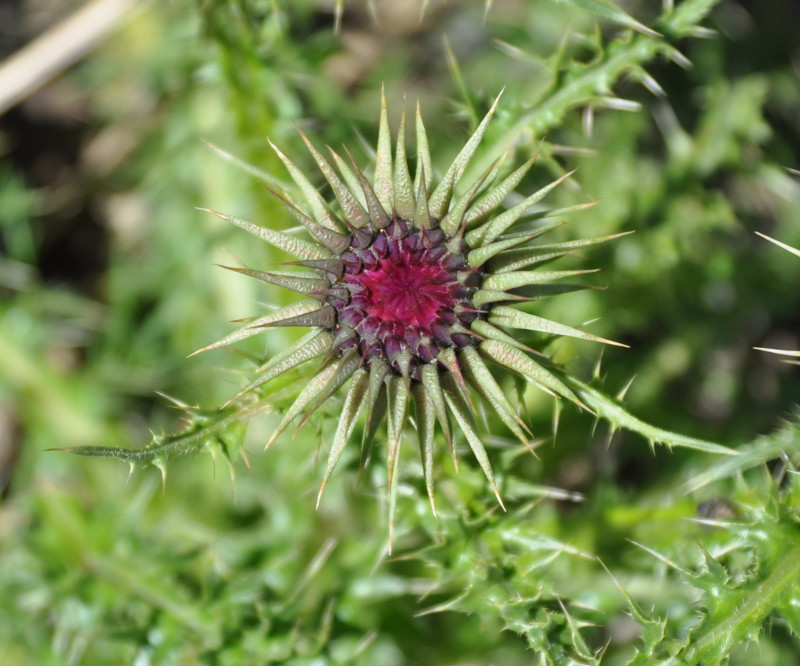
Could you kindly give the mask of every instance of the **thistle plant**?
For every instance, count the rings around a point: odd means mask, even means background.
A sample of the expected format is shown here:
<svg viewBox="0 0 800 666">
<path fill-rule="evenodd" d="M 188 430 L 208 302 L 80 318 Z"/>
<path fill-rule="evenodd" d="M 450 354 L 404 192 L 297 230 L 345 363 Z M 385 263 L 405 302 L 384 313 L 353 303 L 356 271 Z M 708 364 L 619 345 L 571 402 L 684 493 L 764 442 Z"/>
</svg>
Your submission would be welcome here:
<svg viewBox="0 0 800 666">
<path fill-rule="evenodd" d="M 204 208 L 295 258 L 291 270 L 267 271 L 241 266 L 224 268 L 306 296 L 302 300 L 273 310 L 194 353 L 215 350 L 283 326 L 313 329 L 259 366 L 255 378 L 216 412 L 204 412 L 176 403 L 190 415 L 189 429 L 177 435 L 158 437 L 145 450 L 87 447 L 69 450 L 85 455 L 109 456 L 158 467 L 166 479 L 166 464 L 171 457 L 206 448 L 230 458 L 241 451 L 241 424 L 257 413 L 274 410 L 281 399 L 292 398 L 265 446 L 267 450 L 295 421 L 300 429 L 343 388 L 344 397 L 328 453 L 317 505 L 362 416 L 360 467 L 362 471 L 373 456 L 373 446 L 385 422 L 390 551 L 393 540 L 401 443 L 410 421 L 416 430 L 426 490 L 434 514 L 435 444 L 440 434 L 458 470 L 458 438 L 465 439 L 501 507 L 505 507 L 476 418 L 487 404 L 516 439 L 534 454 L 533 433 L 497 379 L 497 372 L 508 371 L 551 396 L 603 417 L 613 430 L 623 427 L 640 433 L 653 445 L 659 442 L 730 455 L 728 448 L 655 428 L 633 417 L 620 405 L 624 391 L 615 399 L 564 371 L 520 334 L 537 333 L 550 340 L 563 336 L 612 345 L 626 346 L 536 314 L 538 301 L 588 287 L 563 281 L 593 270 L 550 270 L 548 264 L 578 249 L 599 245 L 630 232 L 544 244 L 539 238 L 563 224 L 560 216 L 592 207 L 596 201 L 549 210 L 539 203 L 572 174 L 566 173 L 507 208 L 502 205 L 534 166 L 538 154 L 513 169 L 502 154 L 482 173 L 470 179 L 466 175 L 501 99 L 499 95 L 439 181 L 435 182 L 426 130 L 418 104 L 415 120 L 416 152 L 413 180 L 406 147 L 407 119 L 403 111 L 394 143 L 391 137 L 386 99 L 382 95 L 374 170 L 370 178 L 347 151 L 347 160 L 329 147 L 330 162 L 302 131 L 300 135 L 336 199 L 328 203 L 306 174 L 272 143 L 297 188 L 295 197 L 285 189 L 271 190 L 304 231 L 305 236 L 277 230 Z M 269 384 L 306 363 L 311 367 L 295 397 Z"/>
<path fill-rule="evenodd" d="M 72 80 L 105 118 L 145 85 L 157 102 L 114 122 L 111 142 L 143 146 L 108 183 L 91 173 L 111 235 L 101 308 L 91 292 L 71 301 L 46 260 L 40 283 L 33 266 L 49 247 L 70 254 L 38 216 L 61 205 L 24 173 L 9 183 L 0 164 L 0 243 L 14 261 L 0 257 L 0 441 L 25 442 L 0 510 L 0 662 L 13 663 L 445 664 L 794 664 L 799 630 L 798 416 L 776 424 L 797 394 L 798 373 L 753 350 L 767 330 L 790 336 L 798 323 L 791 306 L 800 264 L 752 261 L 753 228 L 797 246 L 798 188 L 784 167 L 796 145 L 797 69 L 777 61 L 764 3 L 749 3 L 750 28 L 735 0 L 664 1 L 660 14 L 650 3 L 572 0 L 528 3 L 180 0 L 148 6 L 153 15 Z M 114 464 L 38 452 L 53 447 L 120 460 L 145 471 L 128 479 Z M 652 426 L 630 412 L 731 445 L 735 450 Z M 120 53 L 136 85 L 120 96 Z M 177 417 L 152 395 L 157 390 L 176 394 Z M 209 458 L 229 468 L 235 483 L 213 477 Z M 102 131 L 84 163 L 103 162 Z M 412 7 L 403 28 L 391 24 L 396 7 Z M 404 90 L 421 104 L 400 109 Z M 218 258 L 228 246 L 245 260 Z"/>
<path fill-rule="evenodd" d="M 418 433 L 428 495 L 434 504 L 433 453 L 436 423 L 455 456 L 454 431 L 462 433 L 502 506 L 502 502 L 484 444 L 475 430 L 473 393 L 480 395 L 521 443 L 530 446 L 532 433 L 502 389 L 488 363 L 508 368 L 544 391 L 583 405 L 574 392 L 558 375 L 550 362 L 508 332 L 524 330 L 617 344 L 578 329 L 523 311 L 519 306 L 581 287 L 558 282 L 587 272 L 540 270 L 541 266 L 577 248 L 605 242 L 614 236 L 547 244 L 537 243 L 538 238 L 561 223 L 542 222 L 566 211 L 528 212 L 567 177 L 559 178 L 505 211 L 500 206 L 533 166 L 535 157 L 504 176 L 502 158 L 455 195 L 497 106 L 499 98 L 436 185 L 424 125 L 418 107 L 416 116 L 417 170 L 412 181 L 406 153 L 406 117 L 402 116 L 393 155 L 385 97 L 382 101 L 373 182 L 355 162 L 330 151 L 339 173 L 304 134 L 304 141 L 336 197 L 337 213 L 322 197 L 306 175 L 273 145 L 305 199 L 303 207 L 284 194 L 275 193 L 311 236 L 311 242 L 218 213 L 222 217 L 292 255 L 306 272 L 266 272 L 238 266 L 230 269 L 305 295 L 306 299 L 269 313 L 202 350 L 214 349 L 279 326 L 314 327 L 311 332 L 261 366 L 258 377 L 236 397 L 259 389 L 285 372 L 312 359 L 322 359 L 266 444 L 267 449 L 297 418 L 303 426 L 328 397 L 349 382 L 328 458 L 320 495 L 354 431 L 359 415 L 366 414 L 361 460 L 367 462 L 377 427 L 385 415 L 388 434 L 386 457 L 390 507 L 394 509 L 399 448 L 411 404 Z"/>
</svg>

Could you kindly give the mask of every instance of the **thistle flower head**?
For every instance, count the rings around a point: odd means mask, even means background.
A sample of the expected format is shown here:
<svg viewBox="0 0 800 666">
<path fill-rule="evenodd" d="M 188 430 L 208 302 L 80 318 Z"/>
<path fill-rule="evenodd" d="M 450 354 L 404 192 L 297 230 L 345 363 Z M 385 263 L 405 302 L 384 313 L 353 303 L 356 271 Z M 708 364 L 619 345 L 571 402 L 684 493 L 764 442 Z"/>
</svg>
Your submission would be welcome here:
<svg viewBox="0 0 800 666">
<path fill-rule="evenodd" d="M 453 451 L 453 425 L 464 436 L 500 502 L 487 452 L 473 424 L 475 393 L 486 401 L 515 436 L 528 445 L 531 434 L 500 386 L 487 362 L 506 367 L 552 395 L 580 402 L 543 355 L 535 355 L 512 334 L 517 329 L 610 342 L 513 307 L 580 287 L 557 282 L 586 271 L 544 271 L 536 269 L 574 249 L 606 241 L 609 237 L 543 245 L 534 240 L 559 224 L 540 221 L 582 206 L 530 215 L 529 211 L 569 174 L 528 196 L 510 209 L 501 208 L 505 199 L 519 185 L 536 158 L 508 173 L 500 160 L 463 189 L 461 179 L 481 141 L 497 105 L 497 100 L 435 187 L 425 128 L 417 108 L 415 176 L 413 180 L 406 155 L 406 117 L 401 118 L 394 153 L 392 149 L 385 99 L 382 103 L 374 175 L 370 180 L 350 156 L 347 160 L 331 150 L 330 160 L 300 133 L 331 189 L 337 203 L 329 205 L 299 168 L 273 145 L 305 200 L 298 204 L 284 193 L 275 193 L 310 235 L 304 239 L 221 214 L 226 219 L 295 256 L 302 271 L 267 272 L 242 268 L 232 269 L 305 295 L 305 299 L 270 313 L 206 348 L 212 349 L 278 326 L 312 327 L 312 331 L 263 365 L 259 376 L 238 395 L 252 391 L 308 360 L 323 359 L 279 423 L 267 447 L 297 418 L 302 425 L 333 393 L 349 382 L 328 458 L 323 488 L 363 415 L 362 463 L 368 459 L 378 426 L 385 417 L 388 437 L 387 458 L 390 513 L 394 508 L 399 446 L 411 405 L 421 447 L 427 489 L 433 504 L 433 446 L 436 424 Z"/>
</svg>

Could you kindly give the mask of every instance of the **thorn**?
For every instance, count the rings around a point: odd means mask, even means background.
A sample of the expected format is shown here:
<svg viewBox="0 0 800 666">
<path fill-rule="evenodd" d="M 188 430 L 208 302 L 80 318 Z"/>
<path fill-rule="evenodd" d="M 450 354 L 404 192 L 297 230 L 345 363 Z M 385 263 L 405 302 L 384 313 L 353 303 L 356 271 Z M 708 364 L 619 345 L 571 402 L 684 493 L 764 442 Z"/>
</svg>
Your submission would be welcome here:
<svg viewBox="0 0 800 666">
<path fill-rule="evenodd" d="M 591 139 L 593 134 L 594 120 L 594 107 L 591 105 L 587 105 L 584 109 L 582 116 L 582 127 L 585 138 Z"/>
<path fill-rule="evenodd" d="M 242 450 L 240 454 L 249 472 L 252 472 L 252 466 L 246 451 Z"/>
<path fill-rule="evenodd" d="M 689 32 L 690 36 L 695 38 L 702 39 L 712 39 L 718 36 L 718 31 L 701 26 L 696 26 Z"/>
<path fill-rule="evenodd" d="M 320 489 L 319 489 L 315 507 L 315 510 L 319 510 L 321 500 L 322 496 L 327 484 L 327 480 L 323 480 Z"/>
<path fill-rule="evenodd" d="M 167 468 L 166 461 L 160 459 L 156 459 L 151 463 L 160 471 L 162 480 L 162 494 L 166 494 Z"/>
<path fill-rule="evenodd" d="M 230 469 L 230 476 L 232 492 L 232 499 L 234 506 L 237 502 L 238 498 L 237 493 L 237 489 L 236 474 L 234 466 L 229 461 Z"/>
<path fill-rule="evenodd" d="M 281 433 L 281 431 L 280 430 L 276 430 L 272 435 L 265 445 L 264 452 L 265 452 L 270 448 Z"/>
<path fill-rule="evenodd" d="M 491 484 L 493 491 L 500 506 L 504 512 L 508 512 L 503 502 L 496 484 L 493 480 Z"/>
<path fill-rule="evenodd" d="M 217 455 L 217 451 L 213 446 L 208 450 L 212 460 L 212 478 L 216 479 L 216 469 Z"/>
<path fill-rule="evenodd" d="M 639 77 L 642 84 L 647 90 L 657 97 L 662 98 L 667 97 L 666 93 L 659 83 L 651 75 L 646 72 L 642 72 Z"/>
<path fill-rule="evenodd" d="M 658 552 L 632 539 L 625 539 L 630 543 L 640 548 L 675 570 L 683 574 L 688 578 L 692 578 L 694 576 L 690 572 L 682 567 L 672 560 Z"/>
<path fill-rule="evenodd" d="M 676 64 L 682 68 L 687 70 L 692 68 L 692 64 L 690 60 L 682 53 L 678 50 L 674 48 L 670 48 L 667 54 L 669 59 Z"/>
<path fill-rule="evenodd" d="M 592 380 L 598 380 L 601 375 L 601 369 L 604 351 L 605 351 L 605 347 L 600 349 L 600 354 L 594 368 L 592 375 Z"/>
<path fill-rule="evenodd" d="M 197 411 L 198 409 L 197 405 L 192 406 L 174 397 L 160 391 L 155 391 L 155 394 L 166 400 L 171 403 L 173 407 L 186 411 L 190 412 Z"/>
<path fill-rule="evenodd" d="M 636 378 L 637 374 L 634 374 L 628 381 L 624 387 L 619 391 L 616 397 L 617 400 L 622 401 L 624 400 L 627 393 Z"/>
<path fill-rule="evenodd" d="M 800 256 L 800 250 L 781 242 L 766 235 L 760 232 L 756 231 L 756 235 L 774 244 L 783 249 L 788 251 L 797 256 Z"/>
<path fill-rule="evenodd" d="M 602 107 L 614 110 L 633 112 L 641 111 L 642 106 L 639 102 L 617 97 L 602 97 L 597 99 L 597 104 Z"/>
</svg>

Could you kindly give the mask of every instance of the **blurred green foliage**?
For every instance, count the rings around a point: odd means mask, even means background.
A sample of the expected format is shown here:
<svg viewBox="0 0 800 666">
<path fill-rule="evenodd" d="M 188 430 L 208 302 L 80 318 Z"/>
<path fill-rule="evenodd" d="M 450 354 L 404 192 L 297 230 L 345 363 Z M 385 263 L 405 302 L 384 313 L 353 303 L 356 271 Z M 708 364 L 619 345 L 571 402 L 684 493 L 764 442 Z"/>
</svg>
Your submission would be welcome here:
<svg viewBox="0 0 800 666">
<path fill-rule="evenodd" d="M 800 160 L 799 11 L 782 2 L 678 0 L 673 13 L 645 2 L 624 3 L 546 0 L 347 2 L 338 35 L 334 30 L 335 3 L 286 0 L 174 0 L 147 5 L 84 62 L 0 122 L 0 664 L 308 664 L 748 663 L 798 664 L 800 556 L 797 545 L 797 422 L 789 415 L 800 395 L 798 369 L 752 347 L 798 349 L 800 261 L 754 235 L 758 230 L 793 246 L 800 246 L 800 181 L 786 170 Z M 577 166 L 573 188 L 556 192 L 550 203 L 561 207 L 600 198 L 602 204 L 568 217 L 561 240 L 636 230 L 617 242 L 567 259 L 574 267 L 600 266 L 594 290 L 564 295 L 543 305 L 543 315 L 574 325 L 600 318 L 591 330 L 632 346 L 604 351 L 582 341 L 559 341 L 552 354 L 572 373 L 615 395 L 635 376 L 624 402 L 631 411 L 662 427 L 743 450 L 731 459 L 684 449 L 651 451 L 637 434 L 615 433 L 568 406 L 553 437 L 553 404 L 516 384 L 540 443 L 538 461 L 499 435 L 487 438 L 509 513 L 494 509 L 479 469 L 467 463 L 456 473 L 446 455 L 437 461 L 438 521 L 429 513 L 416 452 L 403 450 L 395 559 L 387 560 L 383 475 L 373 470 L 356 485 L 357 453 L 347 453 L 318 513 L 313 504 L 322 471 L 314 462 L 330 430 L 323 418 L 260 454 L 276 420 L 271 413 L 253 419 L 243 445 L 249 462 L 196 456 L 171 465 L 164 491 L 157 471 L 128 473 L 119 463 L 46 452 L 48 448 L 109 445 L 136 448 L 158 433 L 177 432 L 188 415 L 154 392 L 213 409 L 245 385 L 253 360 L 285 347 L 294 334 L 278 329 L 263 342 L 187 359 L 185 355 L 232 330 L 229 323 L 292 297 L 213 267 L 234 253 L 255 266 L 285 259 L 194 206 L 207 206 L 282 229 L 292 223 L 237 159 L 282 182 L 286 174 L 264 140 L 269 136 L 313 173 L 294 128 L 296 122 L 320 144 L 349 145 L 363 161 L 374 142 L 380 85 L 385 84 L 392 122 L 420 99 L 437 167 L 445 166 L 502 86 L 507 90 L 482 154 L 483 164 L 505 148 L 521 160 L 540 150 L 540 165 L 519 189 L 526 192 Z"/>
</svg>

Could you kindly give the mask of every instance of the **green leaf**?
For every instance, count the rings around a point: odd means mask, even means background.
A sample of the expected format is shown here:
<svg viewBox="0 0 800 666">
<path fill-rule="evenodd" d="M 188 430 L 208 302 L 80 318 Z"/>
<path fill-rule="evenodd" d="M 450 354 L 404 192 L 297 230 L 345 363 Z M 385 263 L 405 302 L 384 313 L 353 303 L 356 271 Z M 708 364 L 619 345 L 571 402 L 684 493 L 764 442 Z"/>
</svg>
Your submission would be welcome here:
<svg viewBox="0 0 800 666">
<path fill-rule="evenodd" d="M 738 449 L 735 457 L 722 459 L 709 466 L 684 484 L 679 490 L 682 494 L 692 493 L 709 484 L 724 478 L 729 478 L 779 458 L 784 454 L 794 452 L 797 448 L 798 437 L 800 436 L 800 427 L 796 418 L 791 421 L 787 422 L 778 430 L 772 434 L 760 436 L 754 441 Z"/>
<path fill-rule="evenodd" d="M 176 434 L 166 435 L 154 435 L 151 443 L 144 448 L 134 449 L 119 447 L 92 446 L 51 449 L 83 456 L 113 458 L 130 464 L 131 468 L 152 465 L 158 467 L 164 476 L 167 463 L 176 457 L 213 449 L 218 447 L 223 443 L 229 451 L 240 451 L 243 439 L 244 423 L 255 415 L 274 411 L 274 405 L 265 398 L 243 407 L 231 407 L 219 410 L 205 411 L 184 406 L 190 421 L 186 429 Z"/>
<path fill-rule="evenodd" d="M 660 37 L 659 33 L 647 27 L 632 17 L 621 8 L 609 0 L 558 0 L 560 3 L 572 5 L 582 10 L 604 19 L 608 20 L 633 29 L 645 35 L 652 37 Z"/>
<path fill-rule="evenodd" d="M 619 401 L 604 394 L 597 389 L 569 375 L 565 380 L 575 388 L 576 392 L 592 410 L 608 422 L 615 428 L 624 428 L 641 435 L 653 445 L 660 443 L 670 446 L 682 447 L 712 453 L 739 457 L 738 452 L 725 446 L 667 431 L 650 425 L 640 420 L 627 412 Z"/>
</svg>

